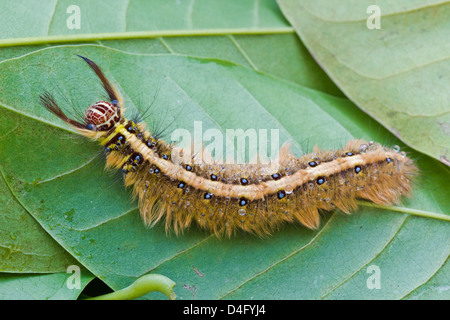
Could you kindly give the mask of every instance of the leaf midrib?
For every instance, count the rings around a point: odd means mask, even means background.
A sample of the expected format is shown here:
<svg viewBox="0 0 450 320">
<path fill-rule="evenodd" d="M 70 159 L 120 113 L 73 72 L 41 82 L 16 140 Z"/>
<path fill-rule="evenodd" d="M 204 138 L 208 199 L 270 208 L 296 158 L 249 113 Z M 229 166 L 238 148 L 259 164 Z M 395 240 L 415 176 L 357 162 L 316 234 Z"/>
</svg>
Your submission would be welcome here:
<svg viewBox="0 0 450 320">
<path fill-rule="evenodd" d="M 0 39 L 0 47 L 6 47 L 32 45 L 39 45 L 59 43 L 63 43 L 106 40 L 119 40 L 142 39 L 154 39 L 160 37 L 191 37 L 214 36 L 239 35 L 256 35 L 279 34 L 291 34 L 295 32 L 292 27 L 278 27 L 276 28 L 232 28 L 212 29 L 174 30 L 141 31 L 125 32 L 98 33 L 69 35 L 45 36 L 37 37 L 15 38 Z"/>
</svg>

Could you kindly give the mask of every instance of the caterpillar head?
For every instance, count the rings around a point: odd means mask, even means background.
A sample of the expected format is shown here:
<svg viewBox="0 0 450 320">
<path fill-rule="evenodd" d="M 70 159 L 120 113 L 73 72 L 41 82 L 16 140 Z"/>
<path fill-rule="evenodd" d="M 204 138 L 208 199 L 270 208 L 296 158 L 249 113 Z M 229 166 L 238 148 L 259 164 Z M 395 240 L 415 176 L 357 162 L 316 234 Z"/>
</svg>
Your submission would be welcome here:
<svg viewBox="0 0 450 320">
<path fill-rule="evenodd" d="M 111 103 L 104 101 L 100 101 L 89 107 L 86 111 L 85 120 L 87 130 L 102 131 L 106 131 L 112 128 L 116 123 L 120 121 L 121 115 L 118 106 L 117 100 L 113 100 Z"/>
<path fill-rule="evenodd" d="M 94 131 L 106 131 L 112 128 L 122 118 L 121 103 L 118 101 L 122 101 L 120 95 L 110 83 L 97 65 L 89 59 L 79 55 L 77 55 L 81 58 L 88 64 L 100 80 L 105 90 L 109 97 L 111 102 L 100 101 L 89 107 L 86 111 L 84 122 L 79 122 L 68 117 L 57 104 L 54 96 L 47 92 L 40 96 L 40 101 L 43 106 L 65 122 L 78 129 Z"/>
</svg>

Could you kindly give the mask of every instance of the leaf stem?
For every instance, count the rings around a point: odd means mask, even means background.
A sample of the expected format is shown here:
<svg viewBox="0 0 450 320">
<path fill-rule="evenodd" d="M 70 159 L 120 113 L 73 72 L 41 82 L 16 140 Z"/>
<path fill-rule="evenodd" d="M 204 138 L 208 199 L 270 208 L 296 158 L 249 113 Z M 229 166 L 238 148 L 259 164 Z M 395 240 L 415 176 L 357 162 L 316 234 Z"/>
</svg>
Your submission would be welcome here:
<svg viewBox="0 0 450 320">
<path fill-rule="evenodd" d="M 67 35 L 46 36 L 36 37 L 0 39 L 0 47 L 7 47 L 25 45 L 39 45 L 53 43 L 61 43 L 90 41 L 107 40 L 132 39 L 138 39 L 164 37 L 204 36 L 237 35 L 279 34 L 288 33 L 294 33 L 294 29 L 291 27 L 281 27 L 279 28 L 257 28 L 203 29 L 171 30 L 138 31 L 130 32 L 102 33 Z"/>
<path fill-rule="evenodd" d="M 176 300 L 176 295 L 173 290 L 174 285 L 175 287 L 175 282 L 168 278 L 162 275 L 156 274 L 147 274 L 137 279 L 134 283 L 127 287 L 117 291 L 107 294 L 95 297 L 89 298 L 85 300 L 128 300 L 135 299 L 148 293 L 154 291 L 159 291 L 165 294 L 170 300 Z"/>
<path fill-rule="evenodd" d="M 431 212 L 425 211 L 409 208 L 395 206 L 383 205 L 379 205 L 371 202 L 361 201 L 357 201 L 358 205 L 369 207 L 379 208 L 380 209 L 385 209 L 397 212 L 406 213 L 413 215 L 418 216 L 429 218 L 437 219 L 439 220 L 450 221 L 450 215 Z"/>
</svg>

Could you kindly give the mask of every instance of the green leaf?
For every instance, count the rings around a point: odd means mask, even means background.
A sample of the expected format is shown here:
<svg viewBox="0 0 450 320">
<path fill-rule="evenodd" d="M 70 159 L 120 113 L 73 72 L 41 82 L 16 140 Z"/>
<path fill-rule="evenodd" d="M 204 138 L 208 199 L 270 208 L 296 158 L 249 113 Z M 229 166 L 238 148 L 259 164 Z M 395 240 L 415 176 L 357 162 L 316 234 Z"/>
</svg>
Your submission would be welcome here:
<svg viewBox="0 0 450 320">
<path fill-rule="evenodd" d="M 438 299 L 445 300 L 450 300 L 450 289 L 448 285 L 450 282 L 450 265 L 448 257 L 447 260 L 443 266 L 427 281 L 423 283 L 420 287 L 415 290 L 409 295 L 404 298 L 407 299 L 416 300 L 425 299 L 434 300 Z"/>
<path fill-rule="evenodd" d="M 68 265 L 76 264 L 76 260 L 56 243 L 29 214 L 21 205 L 10 191 L 2 175 L 0 178 L 0 203 L 2 204 L 0 214 L 0 271 L 5 272 L 29 272 L 48 273 L 65 271 Z M 12 134 L 4 126 L 2 128 L 6 134 Z"/>
<path fill-rule="evenodd" d="M 176 35 L 188 30 L 185 35 L 200 32 L 205 35 L 218 33 L 225 34 L 236 32 L 241 33 L 250 33 L 265 29 L 264 33 L 284 31 L 291 33 L 292 29 L 286 21 L 277 6 L 276 2 L 271 0 L 249 1 L 231 1 L 225 2 L 217 0 L 178 1 L 168 2 L 164 0 L 137 0 L 133 1 L 123 0 L 114 0 L 106 2 L 94 2 L 87 0 L 78 0 L 74 1 L 66 0 L 55 1 L 49 0 L 39 3 L 31 3 L 26 0 L 18 0 L 11 6 L 3 5 L 3 9 L 0 13 L 0 18 L 10 23 L 0 26 L 1 38 L 14 42 L 23 41 L 27 38 L 34 43 L 47 43 L 55 40 L 55 37 L 62 37 L 63 41 L 74 41 L 86 39 L 90 35 L 101 35 L 102 39 L 121 38 L 126 38 L 128 32 L 128 38 L 155 36 Z M 79 29 L 69 26 L 73 23 L 74 5 L 80 10 Z M 28 23 L 24 23 L 19 17 L 28 17 Z M 9 41 L 1 41 L 2 45 L 7 45 Z"/>
<path fill-rule="evenodd" d="M 117 32 L 125 33 L 126 40 L 105 40 L 98 43 L 127 52 L 156 54 L 167 53 L 218 58 L 234 62 L 333 94 L 342 95 L 321 69 L 316 64 L 287 24 L 273 1 L 264 1 L 252 3 L 237 2 L 235 8 L 248 13 L 237 15 L 228 10 L 223 10 L 221 2 L 207 2 L 208 10 L 204 10 L 206 2 L 197 1 L 195 7 L 190 8 L 191 18 L 185 16 L 190 12 L 169 10 L 162 2 L 146 2 L 110 1 L 106 7 L 100 3 L 84 2 L 42 2 L 38 7 L 26 1 L 15 1 L 15 6 L 5 6 L 0 12 L 2 20 L 8 22 L 0 26 L 2 40 L 0 46 L 9 46 L 0 50 L 0 60 L 11 59 L 47 47 L 46 42 L 53 36 L 62 36 L 63 41 L 68 41 L 68 36 L 77 35 L 72 40 L 81 42 L 94 33 L 109 32 L 105 37 L 114 38 Z M 67 266 L 73 264 L 73 258 L 59 247 L 39 226 L 18 203 L 9 190 L 4 189 L 2 202 L 8 209 L 1 212 L 5 230 L 0 233 L 1 245 L 1 271 L 16 272 L 51 272 L 64 271 Z M 168 32 L 160 29 L 162 25 L 135 25 L 140 21 L 134 16 L 144 9 L 160 17 L 169 14 L 172 18 L 165 21 L 174 22 L 169 28 L 180 27 L 172 35 L 181 34 L 189 28 L 200 28 L 205 33 L 220 33 L 221 28 L 231 28 L 235 35 L 211 36 L 189 37 L 149 39 L 133 39 L 133 31 L 155 30 L 161 35 Z M 67 28 L 65 19 L 69 16 L 65 10 L 74 3 L 80 7 L 83 21 L 81 30 L 72 30 Z M 204 14 L 210 16 L 213 10 L 220 11 L 223 18 L 221 22 L 216 19 L 205 24 Z M 262 33 L 262 29 L 267 33 L 285 29 L 290 33 L 268 34 L 255 36 L 238 34 L 248 32 Z M 102 24 L 97 24 L 96 15 L 103 16 L 107 15 L 115 19 L 102 19 Z M 29 45 L 10 47 L 18 44 L 17 40 L 23 44 L 29 44 L 34 41 L 44 44 L 40 46 Z M 124 16 L 121 9 L 128 5 L 130 10 Z M 26 24 L 20 23 L 24 18 L 30 23 Z M 14 132 L 16 128 L 6 128 Z M 96 23 L 90 23 L 91 17 Z M 144 7 L 150 4 L 151 8 Z"/>
<path fill-rule="evenodd" d="M 166 7 L 166 1 L 109 1 L 106 6 L 100 2 L 82 1 L 43 1 L 37 5 L 25 0 L 19 0 L 10 5 L 1 7 L 0 16 L 4 24 L 0 25 L 0 48 L 0 60 L 13 59 L 47 47 L 49 43 L 75 41 L 81 43 L 91 39 L 102 45 L 129 52 L 186 54 L 230 60 L 264 72 L 270 72 L 280 77 L 334 94 L 343 95 L 314 62 L 306 50 L 293 33 L 292 29 L 286 22 L 274 1 L 242 2 L 238 1 L 233 5 L 235 12 L 223 9 L 223 2 L 199 1 L 188 3 L 179 3 L 181 10 L 177 11 L 172 7 Z M 2 195 L 1 203 L 8 209 L 1 211 L 4 230 L 0 233 L 2 261 L 0 270 L 10 272 L 52 272 L 63 271 L 67 265 L 73 264 L 73 258 L 59 247 L 53 239 L 33 220 L 8 188 Z M 70 14 L 66 10 L 73 4 L 80 6 L 83 21 L 80 30 L 67 29 L 66 20 Z M 143 12 L 150 13 L 160 17 L 168 15 L 167 19 L 159 21 L 167 24 L 145 24 L 152 20 L 145 19 L 140 21 L 136 16 Z M 6 125 L 6 132 L 15 133 L 17 123 L 13 122 Z M 144 38 L 160 36 L 158 39 L 135 39 L 136 33 L 144 32 Z M 177 38 L 160 37 L 164 35 L 170 36 L 189 35 L 197 35 L 201 37 Z M 271 55 L 266 59 L 263 53 L 268 51 L 267 47 L 269 43 L 277 49 L 270 48 Z M 223 20 L 209 18 L 219 14 Z M 165 27 L 179 29 L 175 30 L 164 30 Z M 186 4 L 191 8 L 185 12 Z M 119 39 L 123 40 L 103 40 L 99 39 Z M 236 15 L 236 10 L 242 12 Z M 289 56 L 296 60 L 285 58 Z"/>
<path fill-rule="evenodd" d="M 19 129 L 1 138 L 0 161 L 3 175 L 19 201 L 59 243 L 90 271 L 116 290 L 128 285 L 147 272 L 164 274 L 177 283 L 175 291 L 179 299 L 256 298 L 289 299 L 310 298 L 395 298 L 410 297 L 439 274 L 450 252 L 449 222 L 418 217 L 364 206 L 350 217 L 341 213 L 325 214 L 322 228 L 317 232 L 295 225 L 284 227 L 268 239 L 260 239 L 247 234 L 241 234 L 231 239 L 217 239 L 193 227 L 181 236 L 167 235 L 162 224 L 147 230 L 140 220 L 137 208 L 114 174 L 104 173 L 98 145 L 79 136 L 37 104 L 37 98 L 44 88 L 55 93 L 59 102 L 70 111 L 72 102 L 79 111 L 104 95 L 95 76 L 75 54 L 83 54 L 99 64 L 124 95 L 129 115 L 137 110 L 144 111 L 152 103 L 151 116 L 147 122 L 166 126 L 169 133 L 176 128 L 185 128 L 192 131 L 194 121 L 202 121 L 203 129 L 217 128 L 224 132 L 226 128 L 280 129 L 280 142 L 291 140 L 296 153 L 309 152 L 314 143 L 325 149 L 341 147 L 351 138 L 362 138 L 393 144 L 401 144 L 348 100 L 322 93 L 221 60 L 173 55 L 129 53 L 97 45 L 55 47 L 36 51 L 22 57 L 0 62 L 0 91 L 1 133 L 12 124 Z M 419 167 L 428 177 L 418 182 L 412 199 L 405 199 L 403 207 L 439 213 L 445 212 L 450 207 L 447 192 L 449 173 L 446 167 L 427 157 L 417 160 Z M 377 265 L 382 271 L 380 291 L 367 288 L 367 268 Z M 147 298 L 163 298 L 161 294 L 152 294 Z"/>
<path fill-rule="evenodd" d="M 338 96 L 344 96 L 318 65 L 314 61 L 283 16 L 274 0 L 242 1 L 234 0 L 225 2 L 218 0 L 178 1 L 173 5 L 167 5 L 167 0 L 139 1 L 117 0 L 106 3 L 87 1 L 49 1 L 40 3 L 38 7 L 31 5 L 28 0 L 17 0 L 14 7 L 5 7 L 0 12 L 0 20 L 8 22 L 0 25 L 0 47 L 7 47 L 0 51 L 0 59 L 14 58 L 38 49 L 47 47 L 49 43 L 87 42 L 92 41 L 126 52 L 155 54 L 160 53 L 169 53 L 227 60 L 312 88 Z M 70 5 L 77 5 L 80 9 L 80 29 L 69 29 L 66 24 L 71 14 L 66 12 Z M 153 19 L 150 17 L 167 17 L 163 19 Z M 22 24 L 24 19 L 33 23 Z M 109 17 L 106 19 L 98 19 L 98 17 Z M 145 13 L 145 20 L 140 16 Z"/>
<path fill-rule="evenodd" d="M 80 272 L 79 283 L 75 282 L 72 283 L 71 274 L 67 273 L 39 274 L 0 274 L 0 300 L 76 300 L 82 290 L 94 277 L 86 271 Z"/>
<path fill-rule="evenodd" d="M 448 299 L 448 244 L 448 223 L 415 217 L 372 208 L 362 208 L 352 217 L 325 214 L 324 227 L 318 233 L 288 225 L 271 238 L 263 240 L 243 234 L 231 240 L 217 240 L 193 228 L 179 238 L 165 234 L 161 225 L 147 231 L 139 220 L 135 203 L 130 201 L 117 176 L 102 171 L 103 161 L 98 157 L 99 147 L 72 133 L 35 103 L 43 88 L 57 93 L 61 103 L 70 110 L 72 104 L 81 111 L 103 94 L 98 83 L 74 55 L 81 52 L 98 62 L 125 93 L 129 110 L 145 110 L 153 101 L 152 116 L 147 122 L 169 126 L 169 130 L 181 126 L 191 129 L 193 120 L 202 120 L 206 127 L 232 128 L 245 127 L 282 129 L 281 142 L 291 138 L 297 151 L 308 150 L 316 143 L 325 148 L 341 146 L 351 137 L 374 139 L 392 145 L 398 142 L 349 102 L 297 86 L 291 82 L 338 96 L 344 96 L 312 59 L 281 14 L 273 0 L 241 1 L 178 1 L 170 4 L 166 1 L 110 1 L 106 3 L 87 1 L 45 1 L 35 6 L 24 0 L 0 11 L 1 29 L 0 52 L 0 93 L 0 170 L 8 189 L 0 204 L 8 203 L 8 219 L 0 237 L 9 246 L 15 236 L 14 248 L 27 247 L 23 236 L 16 237 L 17 223 L 9 225 L 16 214 L 21 217 L 28 210 L 64 248 L 115 289 L 123 288 L 148 271 L 165 274 L 177 282 L 176 291 L 180 298 L 209 298 L 257 297 L 270 298 L 403 297 L 407 299 Z M 448 211 L 448 170 L 426 157 L 418 160 L 424 178 L 419 181 L 413 200 L 405 201 L 399 212 L 419 210 L 428 214 Z M 66 27 L 67 7 L 72 4 L 80 5 L 83 17 L 81 30 L 70 30 Z M 367 290 L 367 269 L 372 263 L 380 266 L 382 273 L 382 290 Z M 47 43 L 85 42 L 94 40 L 103 49 L 90 56 L 92 48 L 86 45 L 47 49 Z M 158 60 L 158 54 L 183 55 L 172 60 L 165 56 Z M 46 268 L 31 261 L 27 267 Z M 149 298 L 164 298 L 162 294 L 154 293 Z M 156 61 L 156 74 L 149 70 Z M 260 73 L 251 72 L 235 65 L 240 65 Z M 64 266 L 66 262 L 54 261 L 55 265 Z"/>
<path fill-rule="evenodd" d="M 450 114 L 448 89 L 450 85 L 449 69 L 450 65 L 448 42 L 450 31 L 449 21 L 450 3 L 446 1 L 417 1 L 401 0 L 393 2 L 387 1 L 360 0 L 339 2 L 333 1 L 277 0 L 283 12 L 314 57 L 345 94 L 363 110 L 411 147 L 450 165 Z M 380 29 L 368 29 L 367 24 L 372 25 L 374 12 L 368 6 L 377 5 L 381 12 Z"/>
</svg>

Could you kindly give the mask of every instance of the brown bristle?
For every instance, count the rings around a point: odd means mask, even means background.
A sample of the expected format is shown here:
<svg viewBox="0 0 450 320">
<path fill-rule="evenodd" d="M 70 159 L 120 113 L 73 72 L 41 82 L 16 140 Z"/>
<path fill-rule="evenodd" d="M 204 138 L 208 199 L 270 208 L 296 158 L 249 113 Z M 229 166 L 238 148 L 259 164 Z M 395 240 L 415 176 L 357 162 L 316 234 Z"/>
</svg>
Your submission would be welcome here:
<svg viewBox="0 0 450 320">
<path fill-rule="evenodd" d="M 127 172 L 125 183 L 133 186 L 133 194 L 139 198 L 139 205 L 144 222 L 149 226 L 165 218 L 166 226 L 179 234 L 193 222 L 217 235 L 232 235 L 239 229 L 260 235 L 269 234 L 284 222 L 298 222 L 309 228 L 318 228 L 320 221 L 319 210 L 332 210 L 337 208 L 347 213 L 355 209 L 357 199 L 366 199 L 379 204 L 392 204 L 411 191 L 411 178 L 415 175 L 416 168 L 408 157 L 393 150 L 385 148 L 378 144 L 370 144 L 360 140 L 352 140 L 341 150 L 329 152 L 314 150 L 315 164 L 310 164 L 311 154 L 296 159 L 286 149 L 280 161 L 280 166 L 275 168 L 268 165 L 237 165 L 182 163 L 175 163 L 170 160 L 170 152 L 180 152 L 169 148 L 164 142 L 159 141 L 159 148 L 167 151 L 163 154 L 157 154 L 133 134 L 122 130 L 126 141 L 132 149 L 138 152 L 144 159 L 143 164 L 133 170 Z M 126 162 L 121 151 L 109 154 L 107 160 L 108 166 L 123 168 Z"/>
</svg>

